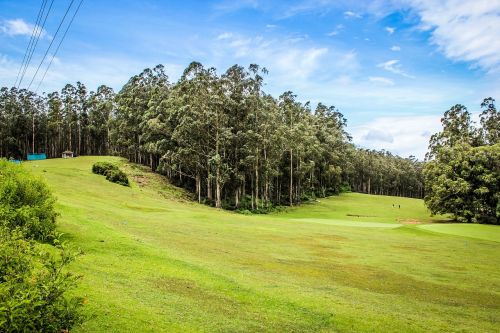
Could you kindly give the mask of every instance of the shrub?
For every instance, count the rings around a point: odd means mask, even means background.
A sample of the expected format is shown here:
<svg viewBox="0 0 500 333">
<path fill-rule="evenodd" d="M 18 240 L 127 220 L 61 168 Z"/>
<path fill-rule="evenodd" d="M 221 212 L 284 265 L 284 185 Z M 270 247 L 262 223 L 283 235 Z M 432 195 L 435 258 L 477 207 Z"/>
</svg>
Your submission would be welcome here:
<svg viewBox="0 0 500 333">
<path fill-rule="evenodd" d="M 58 253 L 56 255 L 43 250 L 32 240 L 26 240 L 19 231 L 10 231 L 1 227 L 0 232 L 0 332 L 57 332 L 66 331 L 81 321 L 80 309 L 83 303 L 80 298 L 70 298 L 66 296 L 67 291 L 74 287 L 79 277 L 75 276 L 64 269 L 76 257 L 61 243 L 56 248 Z"/>
<path fill-rule="evenodd" d="M 106 179 L 112 182 L 125 186 L 129 186 L 129 182 L 127 176 L 123 171 L 119 170 L 108 170 L 106 173 Z"/>
<path fill-rule="evenodd" d="M 106 175 L 107 172 L 111 170 L 118 170 L 118 167 L 115 165 L 111 163 L 107 162 L 96 162 L 92 167 L 92 172 L 96 174 L 102 175 Z"/>
<path fill-rule="evenodd" d="M 42 241 L 51 241 L 54 236 L 56 218 L 57 214 L 54 209 L 55 199 L 52 195 L 47 185 L 39 178 L 32 175 L 20 165 L 13 164 L 4 160 L 0 160 L 0 225 L 11 230 L 18 229 L 22 233 L 24 237 L 36 239 Z"/>
<path fill-rule="evenodd" d="M 340 187 L 340 193 L 350 193 L 352 190 L 351 185 L 347 183 L 343 183 Z"/>
<path fill-rule="evenodd" d="M 115 165 L 111 163 L 107 162 L 96 162 L 92 167 L 92 173 L 98 174 L 106 176 L 106 179 L 112 182 L 125 186 L 129 186 L 129 181 L 127 175 L 122 171 Z"/>
</svg>

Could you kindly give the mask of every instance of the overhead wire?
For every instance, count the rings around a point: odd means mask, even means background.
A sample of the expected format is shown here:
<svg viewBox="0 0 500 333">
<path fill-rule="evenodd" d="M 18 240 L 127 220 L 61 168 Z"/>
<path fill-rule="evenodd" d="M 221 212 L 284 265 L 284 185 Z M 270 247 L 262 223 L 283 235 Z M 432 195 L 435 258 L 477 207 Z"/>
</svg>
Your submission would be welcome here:
<svg viewBox="0 0 500 333">
<path fill-rule="evenodd" d="M 57 29 L 42 59 L 37 67 L 37 68 L 29 84 L 27 89 L 29 89 L 39 71 L 41 66 L 45 60 L 49 51 L 52 46 L 54 41 L 55 41 L 61 27 L 68 13 L 74 2 L 74 0 L 71 0 L 71 1 L 60 23 L 59 24 Z"/>
<path fill-rule="evenodd" d="M 17 86 L 17 83 L 19 79 L 20 75 L 23 70 L 27 56 L 29 53 L 31 49 L 32 44 L 34 40 L 34 37 L 39 27 L 39 23 L 43 14 L 45 7 L 46 4 L 46 0 L 43 0 L 40 7 L 35 24 L 33 27 L 33 31 L 32 31 L 28 45 L 24 54 L 22 62 L 20 67 L 15 81 L 14 86 Z"/>
<path fill-rule="evenodd" d="M 24 70 L 18 84 L 18 88 L 21 84 L 23 80 L 28 68 L 37 45 L 45 26 L 48 17 L 52 8 L 52 7 L 54 0 L 51 0 L 50 6 L 49 7 L 45 15 L 42 25 L 39 27 L 37 36 L 35 36 L 34 43 L 31 52 L 28 57 L 25 66 Z M 43 12 L 42 15 L 43 17 Z"/>
<path fill-rule="evenodd" d="M 45 78 L 48 71 L 53 62 L 53 61 L 56 56 L 59 49 L 65 38 L 67 33 L 75 18 L 84 0 L 80 0 L 80 1 L 63 35 L 55 51 L 52 55 L 51 59 L 47 67 L 46 68 L 44 73 L 35 90 L 35 92 L 37 92 Z"/>
</svg>

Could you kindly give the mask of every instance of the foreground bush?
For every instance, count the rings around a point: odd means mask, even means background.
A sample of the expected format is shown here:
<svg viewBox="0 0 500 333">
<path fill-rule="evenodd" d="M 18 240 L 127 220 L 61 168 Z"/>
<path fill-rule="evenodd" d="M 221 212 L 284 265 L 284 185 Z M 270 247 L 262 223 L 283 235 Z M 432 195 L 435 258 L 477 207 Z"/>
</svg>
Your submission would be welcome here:
<svg viewBox="0 0 500 333">
<path fill-rule="evenodd" d="M 80 309 L 83 303 L 81 299 L 68 297 L 66 292 L 74 287 L 78 278 L 65 270 L 66 266 L 75 259 L 75 254 L 70 252 L 63 244 L 56 245 L 57 254 L 53 254 L 40 249 L 38 244 L 31 240 L 24 239 L 21 233 L 17 231 L 12 232 L 2 227 L 0 231 L 0 332 L 58 332 L 67 331 L 81 320 Z"/>
<path fill-rule="evenodd" d="M 127 175 L 122 171 L 115 165 L 111 163 L 107 162 L 96 162 L 92 167 L 92 173 L 98 174 L 106 176 L 106 179 L 112 182 L 125 186 L 129 186 L 129 181 Z"/>
<path fill-rule="evenodd" d="M 0 160 L 0 225 L 10 230 L 18 229 L 22 233 L 24 237 L 44 241 L 51 241 L 54 237 L 56 214 L 54 207 L 55 200 L 45 182 L 31 174 L 21 166 L 10 163 L 5 160 Z"/>
</svg>

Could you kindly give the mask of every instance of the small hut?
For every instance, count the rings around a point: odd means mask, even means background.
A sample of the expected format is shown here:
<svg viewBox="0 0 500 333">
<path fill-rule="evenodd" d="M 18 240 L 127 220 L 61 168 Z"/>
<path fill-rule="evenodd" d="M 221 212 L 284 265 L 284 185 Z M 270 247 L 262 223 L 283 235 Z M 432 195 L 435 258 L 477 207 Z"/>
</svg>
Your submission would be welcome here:
<svg viewBox="0 0 500 333">
<path fill-rule="evenodd" d="M 73 158 L 74 156 L 73 152 L 71 151 L 64 151 L 62 154 L 62 158 Z"/>
</svg>

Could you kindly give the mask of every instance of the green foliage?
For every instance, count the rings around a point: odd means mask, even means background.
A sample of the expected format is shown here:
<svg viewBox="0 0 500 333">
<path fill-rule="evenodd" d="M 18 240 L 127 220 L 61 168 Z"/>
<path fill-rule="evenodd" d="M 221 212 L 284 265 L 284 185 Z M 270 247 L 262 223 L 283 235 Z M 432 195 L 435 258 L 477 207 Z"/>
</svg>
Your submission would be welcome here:
<svg viewBox="0 0 500 333">
<path fill-rule="evenodd" d="M 22 234 L 16 231 L 12 232 L 4 228 L 0 228 L 0 332 L 59 332 L 67 330 L 81 321 L 80 308 L 82 304 L 82 299 L 67 296 L 67 292 L 75 287 L 78 277 L 66 271 L 66 266 L 75 259 L 76 254 L 67 249 L 65 245 L 56 241 L 56 253 L 49 252 L 40 248 L 34 241 L 24 239 Z"/>
<path fill-rule="evenodd" d="M 461 222 L 469 222 L 499 224 L 500 220 L 498 209 L 500 194 L 500 145 L 473 147 L 466 143 L 462 143 L 449 147 L 444 147 L 439 150 L 435 159 L 427 163 L 424 170 L 424 175 L 427 185 L 425 201 L 430 210 L 434 213 L 450 213 L 454 215 L 455 219 Z"/>
<path fill-rule="evenodd" d="M 474 126 L 470 114 L 464 106 L 456 105 L 447 111 L 442 119 L 443 131 L 433 135 L 430 140 L 428 157 L 429 161 L 425 166 L 424 171 L 426 190 L 425 202 L 433 213 L 450 213 L 460 222 L 490 223 L 495 224 L 500 223 L 499 203 L 500 181 L 500 144 L 497 139 L 500 132 L 500 115 L 496 109 L 492 98 L 486 98 L 481 106 L 486 109 L 480 116 L 480 127 Z"/>
<path fill-rule="evenodd" d="M 422 171 L 423 163 L 412 156 L 408 158 L 403 158 L 392 154 L 386 151 L 377 151 L 365 149 L 358 149 L 352 152 L 352 155 L 350 168 L 352 172 L 349 183 L 354 191 L 371 194 L 401 196 L 421 198 L 423 194 L 424 187 L 422 175 Z"/>
<path fill-rule="evenodd" d="M 92 167 L 92 172 L 96 174 L 103 175 L 110 181 L 124 186 L 129 186 L 129 181 L 127 175 L 116 166 L 115 164 L 107 162 L 95 162 Z"/>
<path fill-rule="evenodd" d="M 338 192 L 343 193 L 348 193 L 352 192 L 352 188 L 349 184 L 345 183 L 343 183 L 340 187 L 340 191 Z"/>
<path fill-rule="evenodd" d="M 96 162 L 92 167 L 92 172 L 96 174 L 102 175 L 106 175 L 108 171 L 114 170 L 118 170 L 118 167 L 114 164 L 107 162 Z"/>
<path fill-rule="evenodd" d="M 26 237 L 42 241 L 51 241 L 54 236 L 56 218 L 57 214 L 54 208 L 55 200 L 45 182 L 29 173 L 21 166 L 10 163 L 5 160 L 0 159 L 0 225 L 11 230 L 19 229 L 22 234 Z"/>
<path fill-rule="evenodd" d="M 119 170 L 108 170 L 106 173 L 106 179 L 112 182 L 125 186 L 129 186 L 129 181 L 127 176 L 123 171 Z"/>
</svg>

